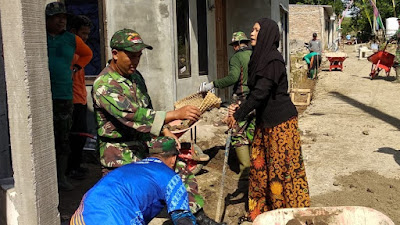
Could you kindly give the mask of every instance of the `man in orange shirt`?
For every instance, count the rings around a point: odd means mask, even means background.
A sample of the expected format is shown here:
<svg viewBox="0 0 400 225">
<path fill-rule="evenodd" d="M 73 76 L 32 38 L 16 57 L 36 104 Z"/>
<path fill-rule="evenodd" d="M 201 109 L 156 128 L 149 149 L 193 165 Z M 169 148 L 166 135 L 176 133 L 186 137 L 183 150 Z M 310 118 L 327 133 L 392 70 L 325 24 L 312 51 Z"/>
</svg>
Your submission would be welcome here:
<svg viewBox="0 0 400 225">
<path fill-rule="evenodd" d="M 69 158 L 67 174 L 70 178 L 77 179 L 84 179 L 89 169 L 81 167 L 82 155 L 84 145 L 86 141 L 86 137 L 78 134 L 87 132 L 87 121 L 86 117 L 87 109 L 87 94 L 85 82 L 85 72 L 83 68 L 80 70 L 75 72 L 73 76 L 73 102 L 74 106 L 70 139 L 70 145 L 71 153 Z M 92 23 L 88 17 L 81 15 L 72 18 L 69 31 L 74 34 L 78 36 L 86 43 L 89 36 Z M 79 55 L 75 54 L 73 59 L 72 66 L 79 59 Z"/>
</svg>

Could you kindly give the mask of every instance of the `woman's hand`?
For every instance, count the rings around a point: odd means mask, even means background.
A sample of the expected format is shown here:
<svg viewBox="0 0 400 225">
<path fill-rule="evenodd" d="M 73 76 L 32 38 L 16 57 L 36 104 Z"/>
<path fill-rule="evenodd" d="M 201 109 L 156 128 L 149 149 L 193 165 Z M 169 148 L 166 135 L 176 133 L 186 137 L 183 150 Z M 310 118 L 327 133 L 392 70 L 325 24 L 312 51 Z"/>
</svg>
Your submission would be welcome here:
<svg viewBox="0 0 400 225">
<path fill-rule="evenodd" d="M 231 128 L 235 128 L 233 127 L 237 126 L 237 122 L 233 116 L 229 116 L 228 119 L 228 127 Z"/>
<path fill-rule="evenodd" d="M 173 138 L 174 139 L 175 139 L 177 145 L 177 149 L 179 150 L 181 149 L 181 145 L 179 140 L 178 139 L 169 129 L 165 128 L 164 128 L 162 132 L 164 136 Z"/>
<path fill-rule="evenodd" d="M 237 110 L 239 108 L 239 104 L 234 103 L 232 104 L 228 107 L 228 117 L 233 117 L 233 115 Z"/>
</svg>

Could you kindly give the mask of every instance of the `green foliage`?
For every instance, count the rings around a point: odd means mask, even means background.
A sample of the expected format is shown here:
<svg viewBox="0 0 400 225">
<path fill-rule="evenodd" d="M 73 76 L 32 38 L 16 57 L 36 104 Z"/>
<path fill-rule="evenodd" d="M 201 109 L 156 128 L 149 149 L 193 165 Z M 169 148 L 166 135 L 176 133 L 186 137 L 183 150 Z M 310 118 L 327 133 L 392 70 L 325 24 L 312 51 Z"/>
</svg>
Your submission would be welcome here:
<svg viewBox="0 0 400 225">
<path fill-rule="evenodd" d="M 372 30 L 373 16 L 373 9 L 371 5 L 370 0 L 355 0 L 354 5 L 352 9 L 352 15 L 351 22 L 349 26 L 352 30 L 358 33 L 358 37 L 363 41 L 368 41 L 373 34 Z M 392 0 L 376 0 L 376 4 L 382 19 L 384 25 L 386 18 L 393 17 L 396 15 L 400 15 L 400 0 L 395 0 L 396 6 L 395 11 L 393 7 Z M 368 19 L 368 15 L 371 21 L 371 23 Z"/>
<path fill-rule="evenodd" d="M 342 29 L 342 33 L 346 35 L 347 34 L 352 34 L 353 36 L 354 32 L 354 26 L 352 24 L 352 19 L 349 17 L 345 17 L 342 22 L 341 25 Z"/>
</svg>

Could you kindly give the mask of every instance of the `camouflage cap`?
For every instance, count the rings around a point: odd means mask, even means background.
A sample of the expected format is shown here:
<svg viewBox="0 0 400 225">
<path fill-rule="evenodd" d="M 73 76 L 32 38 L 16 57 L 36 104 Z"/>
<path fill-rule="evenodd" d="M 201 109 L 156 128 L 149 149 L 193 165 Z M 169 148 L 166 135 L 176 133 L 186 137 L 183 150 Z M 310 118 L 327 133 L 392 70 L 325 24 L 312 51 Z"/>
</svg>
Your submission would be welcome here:
<svg viewBox="0 0 400 225">
<path fill-rule="evenodd" d="M 177 154 L 179 153 L 179 152 L 176 147 L 176 142 L 174 138 L 164 136 L 160 136 L 158 137 L 157 137 L 148 142 L 149 152 L 151 154 L 158 153 L 162 153 L 173 152 Z"/>
<path fill-rule="evenodd" d="M 232 36 L 232 42 L 228 45 L 232 45 L 237 42 L 247 42 L 251 40 L 249 39 L 248 39 L 244 32 L 238 31 L 239 32 L 234 32 Z"/>
<path fill-rule="evenodd" d="M 152 46 L 145 44 L 139 34 L 135 31 L 131 29 L 124 29 L 116 32 L 114 34 L 111 39 L 110 43 L 110 47 L 113 49 L 126 50 L 124 51 L 134 52 L 138 52 L 144 49 L 145 48 L 152 50 L 153 48 Z"/>
<path fill-rule="evenodd" d="M 45 11 L 47 17 L 48 16 L 52 16 L 58 14 L 67 14 L 67 12 L 64 4 L 60 2 L 52 2 L 48 4 L 47 3 Z"/>
</svg>

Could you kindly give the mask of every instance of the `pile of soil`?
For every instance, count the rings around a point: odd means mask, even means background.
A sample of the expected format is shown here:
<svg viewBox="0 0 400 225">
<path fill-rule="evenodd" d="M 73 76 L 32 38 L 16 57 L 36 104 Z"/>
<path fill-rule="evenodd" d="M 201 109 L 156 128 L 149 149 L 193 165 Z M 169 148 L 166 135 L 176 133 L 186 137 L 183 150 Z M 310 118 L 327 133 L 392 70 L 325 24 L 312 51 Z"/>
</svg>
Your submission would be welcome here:
<svg viewBox="0 0 400 225">
<path fill-rule="evenodd" d="M 400 180 L 386 178 L 373 171 L 357 171 L 347 176 L 338 176 L 333 185 L 341 188 L 341 190 L 313 197 L 311 201 L 313 207 L 324 206 L 363 206 L 372 208 L 382 212 L 392 219 L 395 224 L 400 224 Z"/>
</svg>

